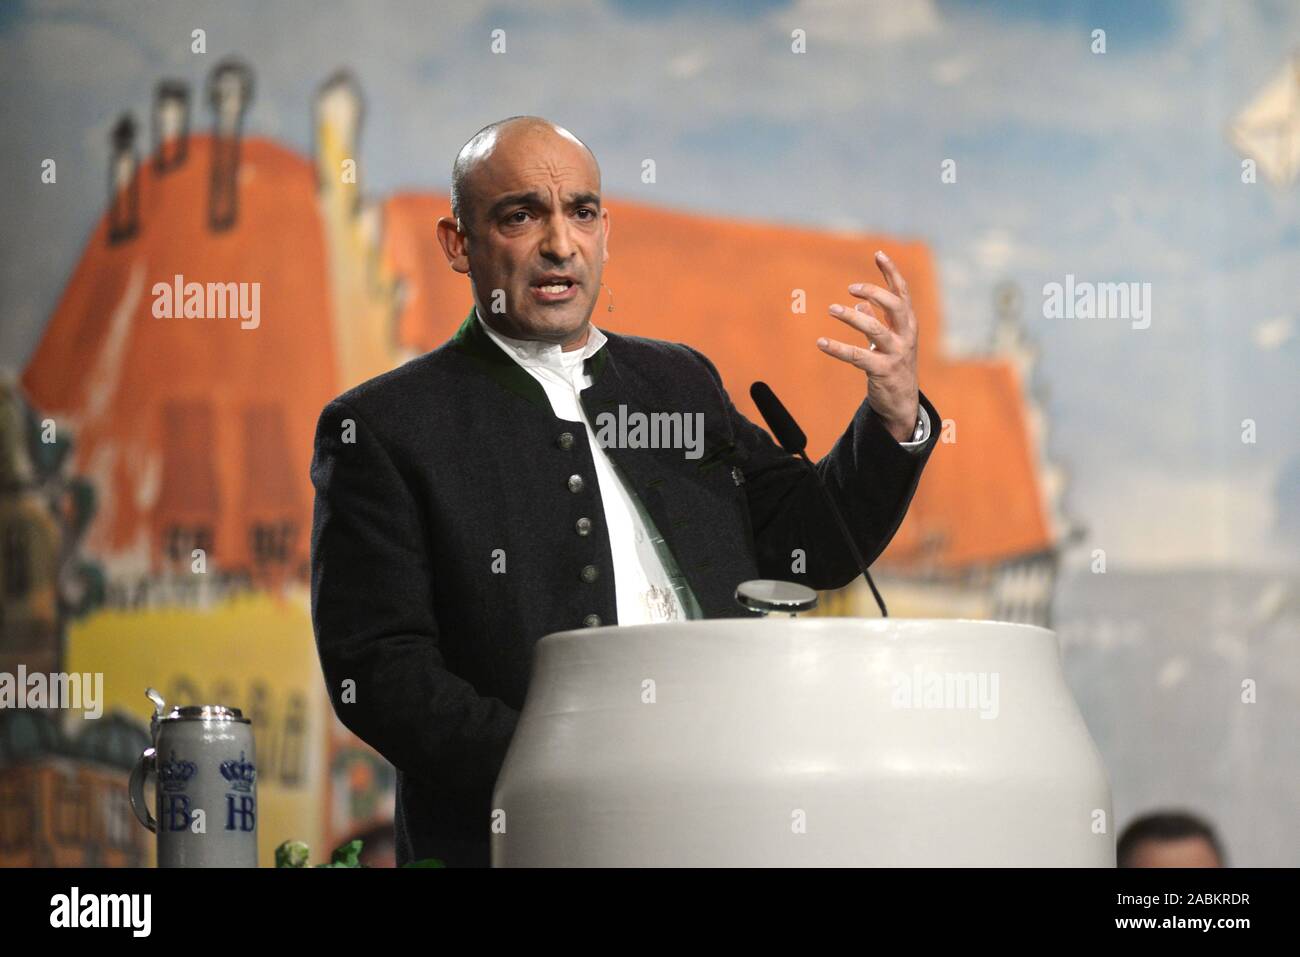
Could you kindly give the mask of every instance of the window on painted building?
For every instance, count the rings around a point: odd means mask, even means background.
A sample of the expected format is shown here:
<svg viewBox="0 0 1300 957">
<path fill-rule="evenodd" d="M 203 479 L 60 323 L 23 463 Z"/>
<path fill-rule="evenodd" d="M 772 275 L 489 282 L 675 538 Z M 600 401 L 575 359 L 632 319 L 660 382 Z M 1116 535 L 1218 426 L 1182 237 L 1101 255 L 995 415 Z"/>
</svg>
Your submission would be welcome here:
<svg viewBox="0 0 1300 957">
<path fill-rule="evenodd" d="M 3 537 L 4 594 L 8 600 L 17 600 L 26 597 L 31 587 L 30 548 L 30 539 L 27 528 L 22 523 L 12 523 L 6 526 Z"/>
<path fill-rule="evenodd" d="M 180 562 L 189 562 L 193 557 L 193 549 L 202 549 L 208 558 L 212 556 L 214 536 L 211 527 L 203 526 L 175 525 L 168 527 L 164 535 L 164 553 L 169 560 Z"/>
<path fill-rule="evenodd" d="M 284 521 L 276 523 L 260 523 L 253 525 L 250 531 L 251 548 L 254 559 L 258 564 L 285 564 L 292 558 L 296 527 L 293 522 Z"/>
</svg>

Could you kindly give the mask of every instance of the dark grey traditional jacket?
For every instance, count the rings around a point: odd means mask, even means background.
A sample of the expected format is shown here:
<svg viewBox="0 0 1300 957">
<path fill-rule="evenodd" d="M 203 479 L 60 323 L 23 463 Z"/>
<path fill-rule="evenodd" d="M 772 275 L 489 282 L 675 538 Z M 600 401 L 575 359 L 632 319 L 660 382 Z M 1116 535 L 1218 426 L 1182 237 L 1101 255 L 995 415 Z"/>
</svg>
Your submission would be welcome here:
<svg viewBox="0 0 1300 957">
<path fill-rule="evenodd" d="M 487 865 L 491 793 L 526 694 L 534 642 L 550 633 L 617 621 L 612 559 L 591 449 L 583 425 L 556 418 L 541 385 L 490 340 L 472 312 L 449 343 L 342 394 L 322 410 L 310 473 L 316 490 L 312 536 L 312 617 L 325 681 L 340 721 L 394 764 L 397 774 L 396 830 L 398 862 L 434 856 L 452 865 Z M 843 587 L 860 574 L 808 470 L 734 408 L 711 361 L 687 345 L 609 333 L 607 343 L 586 363 L 594 384 L 579 396 L 592 424 L 603 411 L 704 413 L 703 456 L 689 459 L 682 449 L 607 448 L 607 454 L 664 540 L 703 617 L 744 617 L 733 590 L 748 578 L 778 578 L 824 589 Z M 868 563 L 883 550 L 900 524 L 939 432 L 939 413 L 921 396 L 933 428 L 923 450 L 902 449 L 864 400 L 831 452 L 818 463 Z M 792 572 L 794 549 L 806 554 L 806 571 Z"/>
</svg>

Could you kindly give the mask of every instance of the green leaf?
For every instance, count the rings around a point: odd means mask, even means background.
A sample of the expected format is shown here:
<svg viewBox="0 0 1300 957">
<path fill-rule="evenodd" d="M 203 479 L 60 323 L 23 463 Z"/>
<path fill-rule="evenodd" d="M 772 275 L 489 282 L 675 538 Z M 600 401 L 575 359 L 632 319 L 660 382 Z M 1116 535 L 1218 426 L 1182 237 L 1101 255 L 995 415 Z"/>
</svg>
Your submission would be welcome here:
<svg viewBox="0 0 1300 957">
<path fill-rule="evenodd" d="M 354 868 L 360 867 L 359 858 L 363 843 L 360 839 L 354 839 L 343 844 L 336 848 L 331 857 L 331 863 L 336 866 L 350 867 Z"/>
<path fill-rule="evenodd" d="M 309 852 L 308 844 L 301 841 L 285 841 L 275 849 L 275 868 L 304 868 L 308 866 Z"/>
</svg>

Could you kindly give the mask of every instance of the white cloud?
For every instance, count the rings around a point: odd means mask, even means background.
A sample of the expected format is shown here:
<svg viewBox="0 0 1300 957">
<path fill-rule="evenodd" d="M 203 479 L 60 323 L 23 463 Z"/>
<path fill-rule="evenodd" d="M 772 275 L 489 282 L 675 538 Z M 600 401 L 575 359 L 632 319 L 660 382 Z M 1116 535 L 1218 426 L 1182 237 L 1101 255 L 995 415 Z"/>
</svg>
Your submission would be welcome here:
<svg viewBox="0 0 1300 957">
<path fill-rule="evenodd" d="M 679 79 L 690 79 L 695 77 L 703 71 L 709 62 L 709 58 L 706 52 L 702 50 L 693 50 L 675 57 L 668 62 L 667 71 L 669 75 Z"/>
<path fill-rule="evenodd" d="M 951 86 L 969 77 L 974 69 L 974 64 L 971 59 L 963 55 L 943 59 L 935 63 L 931 69 L 931 77 L 938 85 Z"/>
<path fill-rule="evenodd" d="M 1279 316 L 1256 324 L 1252 331 L 1252 340 L 1262 351 L 1273 351 L 1292 339 L 1295 333 L 1295 321 L 1289 316 Z"/>
<path fill-rule="evenodd" d="M 932 0 L 910 0 L 906 2 L 891 0 L 799 0 L 792 9 L 770 12 L 769 20 L 789 30 L 800 28 L 807 30 L 810 45 L 819 42 L 845 47 L 879 46 L 904 42 L 933 34 L 941 28 L 941 21 Z"/>
<path fill-rule="evenodd" d="M 971 260 L 983 271 L 1001 276 L 1011 269 L 1023 270 L 1049 267 L 1050 263 L 1039 250 L 1017 238 L 1008 228 L 994 227 L 984 231 L 975 238 L 971 250 Z"/>
<path fill-rule="evenodd" d="M 1165 661 L 1158 672 L 1156 680 L 1157 686 L 1165 692 L 1176 688 L 1185 680 L 1190 670 L 1190 664 L 1185 656 L 1176 656 Z"/>
</svg>

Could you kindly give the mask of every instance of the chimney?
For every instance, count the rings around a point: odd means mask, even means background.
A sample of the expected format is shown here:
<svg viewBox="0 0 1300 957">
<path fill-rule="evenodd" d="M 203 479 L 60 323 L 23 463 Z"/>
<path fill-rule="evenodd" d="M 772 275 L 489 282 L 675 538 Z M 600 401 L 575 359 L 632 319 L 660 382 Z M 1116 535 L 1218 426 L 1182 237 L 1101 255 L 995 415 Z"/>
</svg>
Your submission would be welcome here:
<svg viewBox="0 0 1300 957">
<path fill-rule="evenodd" d="M 208 85 L 208 98 L 214 113 L 213 148 L 209 203 L 209 224 L 215 232 L 233 227 L 237 216 L 239 153 L 243 116 L 252 98 L 253 82 L 251 70 L 240 61 L 230 58 L 219 63 L 210 74 Z"/>
<path fill-rule="evenodd" d="M 334 73 L 318 90 L 315 105 L 315 147 L 318 189 L 324 194 L 325 201 L 348 217 L 354 216 L 360 211 L 361 201 L 359 175 L 354 175 L 349 183 L 343 180 L 343 163 L 350 160 L 356 173 L 359 134 L 364 115 L 364 106 L 359 84 L 349 71 L 341 70 Z"/>
<path fill-rule="evenodd" d="M 166 80 L 159 83 L 156 88 L 153 112 L 154 164 L 156 172 L 160 175 L 176 168 L 186 159 L 189 127 L 189 89 L 182 81 Z"/>
<path fill-rule="evenodd" d="M 138 159 L 135 143 L 136 124 L 130 114 L 123 114 L 114 126 L 110 136 L 111 154 L 109 177 L 109 209 L 108 240 L 112 245 L 133 237 L 138 230 L 139 184 L 137 175 Z"/>
</svg>

